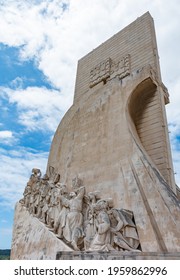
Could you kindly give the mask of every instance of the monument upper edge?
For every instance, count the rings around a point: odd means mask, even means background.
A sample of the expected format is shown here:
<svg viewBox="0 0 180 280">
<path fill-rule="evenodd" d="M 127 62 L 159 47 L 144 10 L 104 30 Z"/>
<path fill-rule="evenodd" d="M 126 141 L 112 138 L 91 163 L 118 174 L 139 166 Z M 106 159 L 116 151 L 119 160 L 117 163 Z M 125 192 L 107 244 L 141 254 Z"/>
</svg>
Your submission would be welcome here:
<svg viewBox="0 0 180 280">
<path fill-rule="evenodd" d="M 134 25 L 134 24 L 137 20 L 141 20 L 145 18 L 146 17 L 150 17 L 148 18 L 154 22 L 153 18 L 148 10 L 147 12 L 142 15 L 143 16 L 137 17 L 138 18 L 134 20 L 134 21 L 127 25 L 119 31 L 109 38 L 96 47 L 85 55 L 81 57 L 78 61 L 79 62 L 85 58 L 87 58 L 89 56 L 95 51 L 100 48 L 101 48 L 101 46 L 112 40 L 112 38 L 116 37 L 120 35 L 122 33 L 132 25 Z"/>
</svg>

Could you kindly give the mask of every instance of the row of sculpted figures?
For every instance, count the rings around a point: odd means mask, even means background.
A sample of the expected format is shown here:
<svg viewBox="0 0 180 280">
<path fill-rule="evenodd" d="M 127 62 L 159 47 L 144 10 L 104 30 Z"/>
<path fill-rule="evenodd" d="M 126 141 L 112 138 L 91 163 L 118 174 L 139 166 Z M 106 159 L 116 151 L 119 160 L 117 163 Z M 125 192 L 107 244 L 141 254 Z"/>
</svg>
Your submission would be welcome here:
<svg viewBox="0 0 180 280">
<path fill-rule="evenodd" d="M 75 251 L 140 251 L 141 249 L 140 243 L 134 219 L 133 212 L 129 210 L 113 208 L 113 202 L 111 198 L 101 198 L 99 191 L 90 192 L 86 194 L 85 188 L 82 184 L 82 180 L 77 176 L 72 180 L 72 189 L 69 193 L 67 186 L 60 182 L 60 174 L 55 173 L 53 167 L 49 167 L 49 177 L 46 173 L 42 178 L 40 169 L 34 168 L 32 169 L 32 173 L 24 191 L 24 197 L 20 201 L 28 210 L 30 214 L 34 215 L 61 239 Z"/>
</svg>

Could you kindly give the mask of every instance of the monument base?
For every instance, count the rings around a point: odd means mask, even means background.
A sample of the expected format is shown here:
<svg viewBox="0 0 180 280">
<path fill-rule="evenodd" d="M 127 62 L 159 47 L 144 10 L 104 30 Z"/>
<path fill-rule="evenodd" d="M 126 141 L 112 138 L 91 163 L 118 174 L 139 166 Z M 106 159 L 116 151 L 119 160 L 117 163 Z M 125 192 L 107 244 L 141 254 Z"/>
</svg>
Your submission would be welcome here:
<svg viewBox="0 0 180 280">
<path fill-rule="evenodd" d="M 145 252 L 126 252 L 128 251 L 120 252 L 100 252 L 96 251 L 92 252 L 69 252 L 65 252 L 59 251 L 56 256 L 56 260 L 180 260 L 180 253 L 169 253 Z"/>
</svg>

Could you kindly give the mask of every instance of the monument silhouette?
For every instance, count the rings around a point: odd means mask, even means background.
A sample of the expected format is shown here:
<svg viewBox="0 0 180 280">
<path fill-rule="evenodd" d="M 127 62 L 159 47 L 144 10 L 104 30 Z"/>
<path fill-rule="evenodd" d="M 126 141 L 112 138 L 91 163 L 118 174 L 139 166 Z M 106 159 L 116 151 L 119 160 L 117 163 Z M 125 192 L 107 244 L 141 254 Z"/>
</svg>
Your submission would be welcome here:
<svg viewBox="0 0 180 280">
<path fill-rule="evenodd" d="M 179 189 L 175 183 L 166 116 L 165 106 L 169 101 L 169 94 L 161 79 L 158 53 L 153 20 L 151 15 L 147 12 L 104 43 L 79 60 L 78 64 L 74 98 L 73 104 L 61 121 L 54 136 L 50 150 L 46 174 L 42 176 L 39 169 L 34 168 L 24 193 L 24 198 L 17 203 L 15 212 L 11 259 L 92 259 L 151 258 L 166 258 L 177 259 L 180 255 L 180 216 Z"/>
</svg>

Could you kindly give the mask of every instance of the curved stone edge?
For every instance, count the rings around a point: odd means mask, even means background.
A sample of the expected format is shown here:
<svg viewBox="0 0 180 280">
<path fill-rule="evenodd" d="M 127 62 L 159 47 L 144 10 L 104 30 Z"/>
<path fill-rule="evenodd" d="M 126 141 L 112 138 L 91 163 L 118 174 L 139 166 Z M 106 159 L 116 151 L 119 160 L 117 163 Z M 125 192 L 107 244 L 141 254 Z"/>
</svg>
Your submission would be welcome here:
<svg viewBox="0 0 180 280">
<path fill-rule="evenodd" d="M 59 239 L 42 223 L 35 217 L 29 214 L 29 213 L 26 209 L 21 203 L 17 203 L 15 209 L 14 224 L 13 231 L 12 246 L 10 259 L 13 260 L 48 260 L 56 260 L 56 254 L 58 250 L 67 251 L 72 251 L 72 249 L 65 244 Z"/>
</svg>

